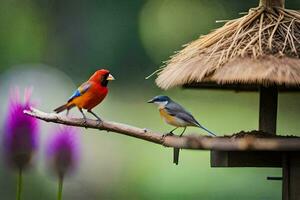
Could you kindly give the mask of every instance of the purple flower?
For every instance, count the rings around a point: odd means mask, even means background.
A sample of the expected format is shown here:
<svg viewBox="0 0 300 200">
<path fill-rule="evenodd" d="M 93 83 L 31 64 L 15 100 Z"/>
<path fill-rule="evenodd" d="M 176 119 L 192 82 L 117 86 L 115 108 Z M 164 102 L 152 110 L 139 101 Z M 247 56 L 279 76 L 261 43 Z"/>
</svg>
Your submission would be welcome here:
<svg viewBox="0 0 300 200">
<path fill-rule="evenodd" d="M 75 128 L 66 126 L 63 126 L 50 138 L 49 143 L 47 149 L 48 166 L 53 172 L 57 174 L 60 179 L 62 179 L 65 175 L 69 174 L 75 170 L 73 169 L 76 169 L 79 159 L 79 141 L 77 132 Z"/>
<path fill-rule="evenodd" d="M 30 90 L 25 90 L 25 95 L 24 102 L 20 102 L 19 92 L 17 89 L 13 92 L 11 92 L 8 105 L 8 111 L 5 126 L 3 143 L 4 141 L 4 149 L 5 157 L 7 161 L 10 165 L 19 169 L 22 169 L 28 166 L 34 153 L 37 149 L 38 145 L 39 124 L 37 119 L 27 116 L 23 112 L 23 110 L 28 109 L 32 106 L 30 99 L 31 94 Z"/>
</svg>

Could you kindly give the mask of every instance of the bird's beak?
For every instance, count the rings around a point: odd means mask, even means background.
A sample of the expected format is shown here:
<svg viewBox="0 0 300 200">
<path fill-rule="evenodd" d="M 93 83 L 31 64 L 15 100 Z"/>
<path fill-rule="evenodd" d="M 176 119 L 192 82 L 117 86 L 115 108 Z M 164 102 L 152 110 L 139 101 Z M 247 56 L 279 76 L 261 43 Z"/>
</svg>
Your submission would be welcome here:
<svg viewBox="0 0 300 200">
<path fill-rule="evenodd" d="M 154 99 L 150 99 L 152 100 L 148 100 L 147 103 L 154 103 Z"/>
<path fill-rule="evenodd" d="M 110 73 L 109 76 L 107 78 L 108 82 L 109 81 L 115 80 L 115 79 Z"/>
</svg>

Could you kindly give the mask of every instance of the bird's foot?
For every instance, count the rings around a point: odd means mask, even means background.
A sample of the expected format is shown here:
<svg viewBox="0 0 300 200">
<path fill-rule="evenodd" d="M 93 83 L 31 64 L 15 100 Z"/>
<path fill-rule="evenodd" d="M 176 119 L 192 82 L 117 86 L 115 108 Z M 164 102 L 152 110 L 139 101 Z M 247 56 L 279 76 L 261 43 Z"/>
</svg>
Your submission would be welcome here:
<svg viewBox="0 0 300 200">
<path fill-rule="evenodd" d="M 164 134 L 163 133 L 163 137 L 170 136 L 172 136 L 175 135 L 171 132 L 168 133 Z"/>
<path fill-rule="evenodd" d="M 96 120 L 97 124 L 95 125 L 100 126 L 101 125 L 102 127 L 103 123 L 103 122 L 100 118 Z"/>
<path fill-rule="evenodd" d="M 88 126 L 87 128 L 87 122 L 86 118 L 83 118 L 82 124 L 87 130 Z"/>
</svg>

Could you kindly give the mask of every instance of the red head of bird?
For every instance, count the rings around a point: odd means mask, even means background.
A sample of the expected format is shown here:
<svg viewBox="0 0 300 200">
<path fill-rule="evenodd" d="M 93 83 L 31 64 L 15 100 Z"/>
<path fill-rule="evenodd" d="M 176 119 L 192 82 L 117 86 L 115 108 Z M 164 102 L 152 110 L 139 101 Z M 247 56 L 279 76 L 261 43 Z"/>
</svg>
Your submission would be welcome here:
<svg viewBox="0 0 300 200">
<path fill-rule="evenodd" d="M 109 71 L 105 69 L 100 69 L 102 70 L 98 70 L 90 77 L 89 81 L 93 81 L 94 82 L 99 83 L 103 86 L 107 86 L 108 82 L 108 81 L 113 80 L 114 80 L 114 78 L 110 73 Z"/>
</svg>

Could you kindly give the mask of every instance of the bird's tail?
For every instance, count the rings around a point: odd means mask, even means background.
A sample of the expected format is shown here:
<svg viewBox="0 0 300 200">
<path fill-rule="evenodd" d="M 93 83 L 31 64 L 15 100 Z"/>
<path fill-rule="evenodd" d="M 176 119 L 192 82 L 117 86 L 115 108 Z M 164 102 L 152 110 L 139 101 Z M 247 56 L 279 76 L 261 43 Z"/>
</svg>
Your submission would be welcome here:
<svg viewBox="0 0 300 200">
<path fill-rule="evenodd" d="M 212 132 L 206 128 L 199 124 L 198 123 L 198 127 L 204 130 L 212 136 L 216 137 L 217 135 Z"/>
<path fill-rule="evenodd" d="M 180 149 L 178 148 L 173 148 L 173 163 L 177 165 L 178 165 L 179 159 L 179 155 Z"/>
<path fill-rule="evenodd" d="M 58 113 L 62 112 L 67 109 L 69 109 L 69 107 L 68 103 L 65 104 L 60 106 L 55 109 L 54 108 L 54 112 Z"/>
</svg>

